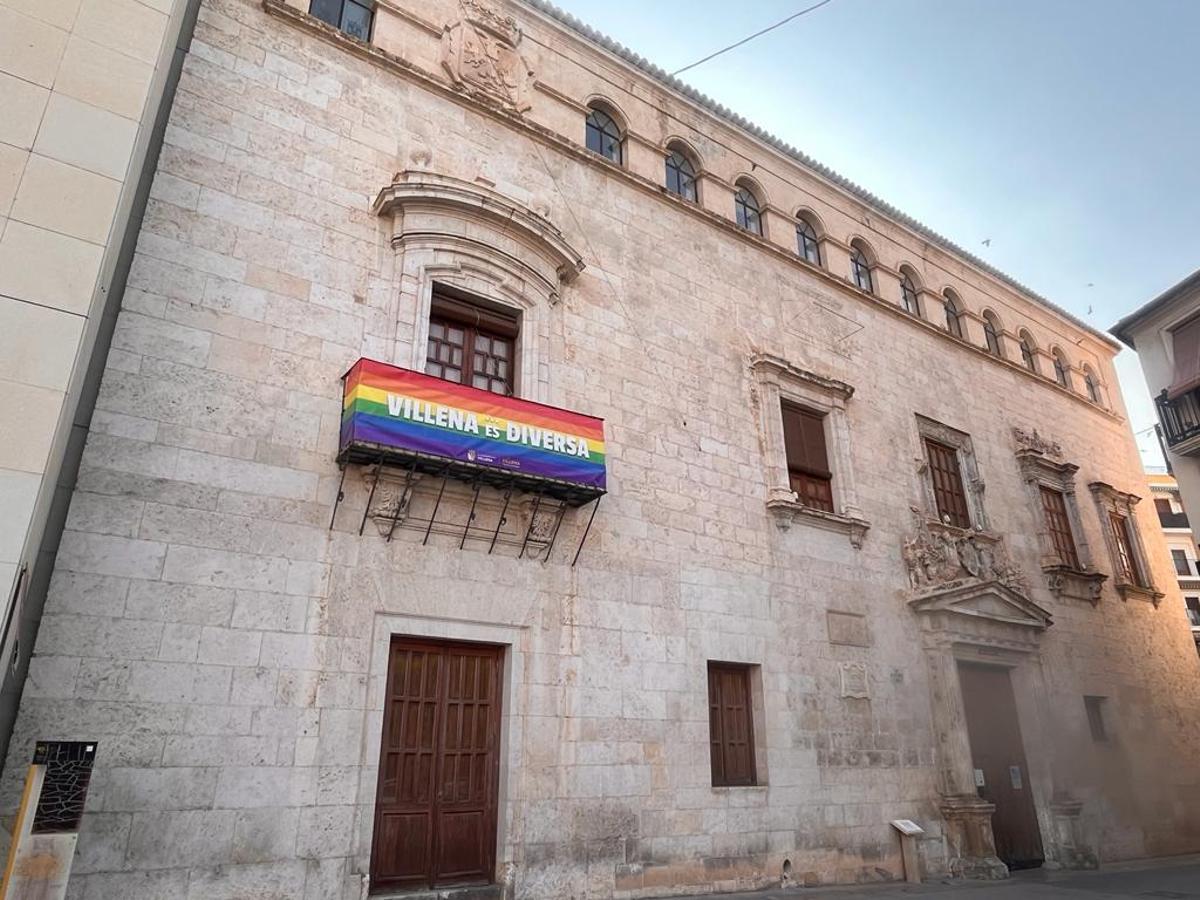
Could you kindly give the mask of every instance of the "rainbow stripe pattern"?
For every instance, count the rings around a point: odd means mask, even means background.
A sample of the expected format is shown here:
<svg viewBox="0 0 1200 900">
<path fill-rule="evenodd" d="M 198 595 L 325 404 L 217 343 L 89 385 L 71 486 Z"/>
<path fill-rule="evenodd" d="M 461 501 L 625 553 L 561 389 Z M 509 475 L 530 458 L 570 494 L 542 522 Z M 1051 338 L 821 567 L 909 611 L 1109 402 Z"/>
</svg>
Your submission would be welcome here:
<svg viewBox="0 0 1200 900">
<path fill-rule="evenodd" d="M 461 385 L 415 371 L 362 358 L 345 375 L 339 458 L 345 458 L 354 450 L 383 457 L 389 450 L 402 457 L 431 457 L 515 473 L 529 479 L 539 479 L 584 487 L 599 495 L 606 487 L 604 424 L 602 419 Z"/>
</svg>

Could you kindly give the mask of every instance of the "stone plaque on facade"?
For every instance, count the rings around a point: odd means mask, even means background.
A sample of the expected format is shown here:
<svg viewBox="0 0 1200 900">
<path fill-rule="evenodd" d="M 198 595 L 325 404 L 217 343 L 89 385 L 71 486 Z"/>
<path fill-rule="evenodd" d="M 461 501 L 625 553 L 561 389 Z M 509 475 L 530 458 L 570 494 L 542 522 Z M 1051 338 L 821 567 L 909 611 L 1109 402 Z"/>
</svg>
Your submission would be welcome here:
<svg viewBox="0 0 1200 900">
<path fill-rule="evenodd" d="M 827 610 L 827 630 L 830 643 L 865 647 L 870 646 L 870 637 L 867 625 L 867 621 L 865 615 Z"/>
<path fill-rule="evenodd" d="M 865 699 L 869 697 L 869 685 L 866 667 L 863 663 L 841 663 L 841 694 L 843 698 L 850 698 Z"/>
</svg>

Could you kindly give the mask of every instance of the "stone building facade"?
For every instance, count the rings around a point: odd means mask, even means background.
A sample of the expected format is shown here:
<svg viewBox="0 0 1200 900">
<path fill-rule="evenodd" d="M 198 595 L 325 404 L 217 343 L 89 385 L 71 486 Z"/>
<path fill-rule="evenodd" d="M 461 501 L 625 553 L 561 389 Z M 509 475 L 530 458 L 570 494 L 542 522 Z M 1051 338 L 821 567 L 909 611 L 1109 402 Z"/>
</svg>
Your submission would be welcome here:
<svg viewBox="0 0 1200 900">
<path fill-rule="evenodd" d="M 644 897 L 775 884 L 871 881 L 903 877 L 895 819 L 916 820 L 925 872 L 1001 877 L 1009 865 L 1067 865 L 1200 850 L 1200 777 L 1186 762 L 1200 739 L 1198 662 L 1144 481 L 1112 367 L 1115 343 L 865 192 L 541 2 L 378 1 L 366 31 L 353 4 L 313 4 L 359 38 L 310 15 L 307 2 L 203 0 L 177 92 L 55 569 L 2 785 L 4 810 L 16 807 L 23 765 L 35 739 L 94 740 L 98 755 L 70 891 L 73 897 L 358 898 L 371 889 L 481 882 L 512 898 Z M 608 492 L 598 503 L 558 513 L 535 490 L 503 490 L 390 466 L 338 464 L 343 375 L 361 356 L 420 372 L 449 340 L 441 315 L 510 342 L 488 363 L 519 399 L 604 418 Z M 469 699 L 477 727 L 449 731 Z"/>
</svg>

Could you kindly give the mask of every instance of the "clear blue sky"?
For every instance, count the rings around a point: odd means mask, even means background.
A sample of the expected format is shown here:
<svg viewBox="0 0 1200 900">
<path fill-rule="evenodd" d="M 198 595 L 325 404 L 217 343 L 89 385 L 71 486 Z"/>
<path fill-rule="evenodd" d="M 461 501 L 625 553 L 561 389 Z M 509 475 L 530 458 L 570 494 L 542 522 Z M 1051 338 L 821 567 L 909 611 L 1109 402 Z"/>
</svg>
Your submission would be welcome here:
<svg viewBox="0 0 1200 900">
<path fill-rule="evenodd" d="M 828 5 L 680 76 L 700 90 L 885 199 L 1102 330 L 1200 266 L 1200 67 L 1195 50 L 1200 33 L 1200 0 L 834 0 Z M 811 0 L 632 2 L 628 0 L 556 0 L 561 7 L 670 72 L 815 2 Z M 1117 363 L 1135 431 L 1154 425 L 1154 413 L 1136 358 L 1126 350 Z M 1152 436 L 1142 436 L 1144 462 L 1161 462 Z"/>
</svg>

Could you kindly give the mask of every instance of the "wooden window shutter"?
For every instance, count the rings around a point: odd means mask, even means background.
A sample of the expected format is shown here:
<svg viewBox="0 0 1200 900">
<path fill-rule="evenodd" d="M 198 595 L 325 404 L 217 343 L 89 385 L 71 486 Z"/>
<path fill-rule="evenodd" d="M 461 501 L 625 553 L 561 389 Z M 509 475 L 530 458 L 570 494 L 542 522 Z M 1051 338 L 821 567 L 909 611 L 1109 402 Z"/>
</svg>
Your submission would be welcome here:
<svg viewBox="0 0 1200 900">
<path fill-rule="evenodd" d="M 752 699 L 750 684 L 750 667 L 743 665 L 709 663 L 708 674 L 712 784 L 716 786 L 749 786 L 757 783 L 753 734 Z"/>
<path fill-rule="evenodd" d="M 781 408 L 784 431 L 785 450 L 790 486 L 804 505 L 832 512 L 834 508 L 831 483 L 832 478 L 828 461 L 823 415 L 784 402 Z"/>
<path fill-rule="evenodd" d="M 962 528 L 970 528 L 971 521 L 957 453 L 955 448 L 927 438 L 926 443 L 932 485 L 939 519 L 948 520 L 949 524 Z"/>
<path fill-rule="evenodd" d="M 782 409 L 788 468 L 826 477 L 830 476 L 824 430 L 823 416 L 789 404 L 783 404 Z"/>
<path fill-rule="evenodd" d="M 1125 583 L 1143 587 L 1146 585 L 1139 562 L 1134 550 L 1133 540 L 1128 519 L 1124 516 L 1114 512 L 1110 514 L 1110 523 L 1118 554 L 1118 567 Z"/>
<path fill-rule="evenodd" d="M 1046 526 L 1057 554 L 1062 564 L 1077 570 L 1081 567 L 1072 532 L 1064 497 L 1061 491 L 1042 486 L 1040 490 Z"/>
</svg>

